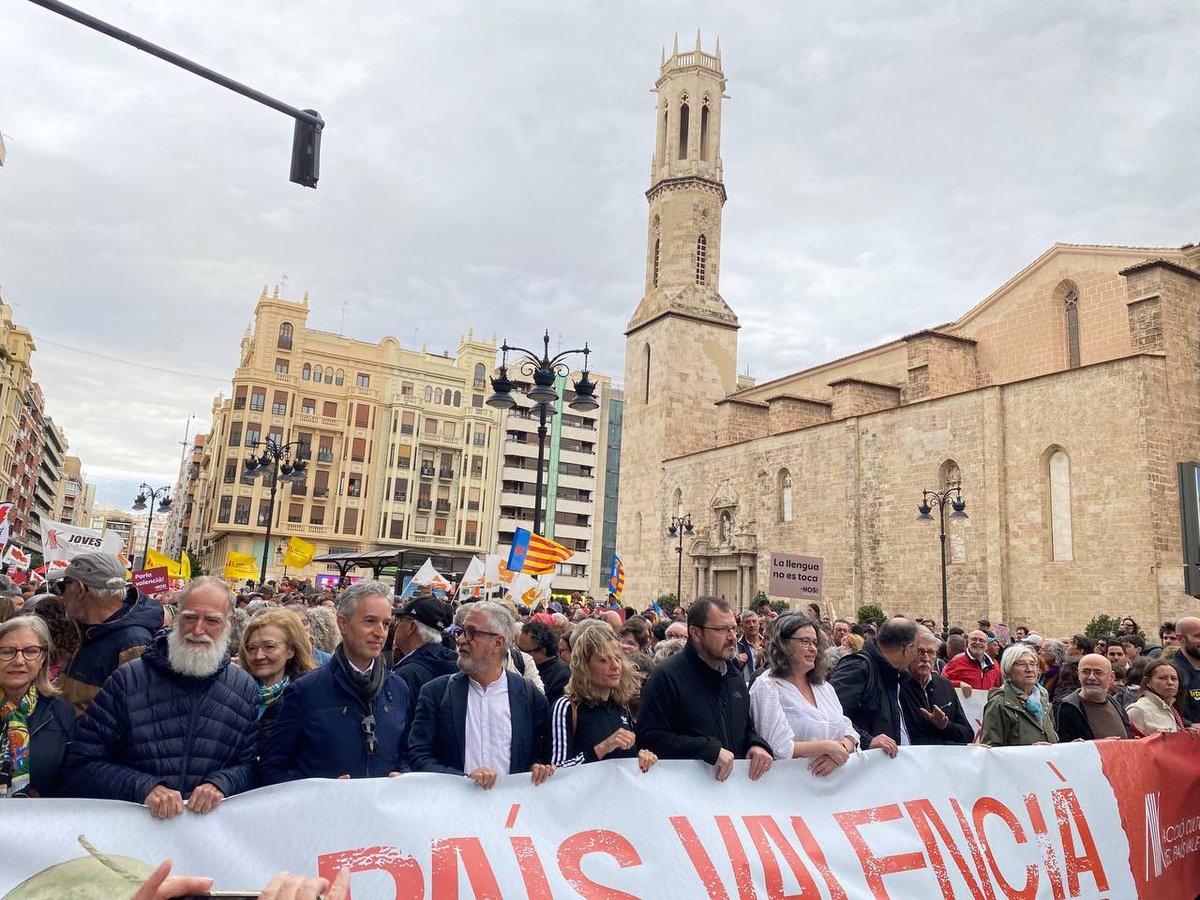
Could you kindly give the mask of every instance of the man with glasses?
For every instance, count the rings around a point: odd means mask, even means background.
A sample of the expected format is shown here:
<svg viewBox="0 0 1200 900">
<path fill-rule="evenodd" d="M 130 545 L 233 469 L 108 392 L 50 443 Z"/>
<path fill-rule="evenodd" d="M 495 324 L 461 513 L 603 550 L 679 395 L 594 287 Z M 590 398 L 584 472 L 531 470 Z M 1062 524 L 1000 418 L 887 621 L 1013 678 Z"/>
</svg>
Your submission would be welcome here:
<svg viewBox="0 0 1200 900">
<path fill-rule="evenodd" d="M 500 776 L 529 772 L 534 786 L 544 783 L 556 770 L 550 763 L 549 707 L 545 695 L 517 673 L 506 669 L 506 660 L 517 629 L 512 614 L 498 602 L 484 601 L 471 604 L 456 637 L 459 671 L 430 680 L 420 691 L 408 741 L 413 770 L 465 776 L 485 790 L 493 787 Z"/>
<path fill-rule="evenodd" d="M 941 673 L 957 687 L 967 686 L 974 690 L 987 691 L 1001 685 L 1000 668 L 996 660 L 989 653 L 989 636 L 984 630 L 976 630 L 968 633 L 966 650 L 949 660 Z"/>
<path fill-rule="evenodd" d="M 907 730 L 914 745 L 963 745 L 971 743 L 974 737 L 974 729 L 967 719 L 951 682 L 934 671 L 938 652 L 941 642 L 928 627 L 920 626 L 918 630 L 916 655 L 907 668 L 908 678 L 901 680 L 900 702 Z"/>
<path fill-rule="evenodd" d="M 222 581 L 202 576 L 189 582 L 180 594 L 180 611 L 170 632 L 160 635 L 140 658 L 118 668 L 77 723 L 65 768 L 68 796 L 110 799 L 145 804 L 156 818 L 171 818 L 186 809 L 196 814 L 210 813 L 227 797 L 253 788 L 257 725 L 257 687 L 252 677 L 230 664 L 227 648 L 234 597 Z"/>
<path fill-rule="evenodd" d="M 163 612 L 161 606 L 126 584 L 124 564 L 113 554 L 94 552 L 78 554 L 70 561 L 59 583 L 67 615 L 79 625 L 82 645 L 61 671 L 57 685 L 63 698 L 74 706 L 78 716 L 84 713 L 110 675 L 123 663 L 140 656 L 163 625 Z"/>
<path fill-rule="evenodd" d="M 367 579 L 344 590 L 337 603 L 337 623 L 342 639 L 328 664 L 289 684 L 282 695 L 277 720 L 260 747 L 260 776 L 266 785 L 308 778 L 352 778 L 394 776 L 409 771 L 405 750 L 405 735 L 409 724 L 410 692 L 402 677 L 388 668 L 382 653 L 392 619 L 391 590 L 382 582 Z"/>
<path fill-rule="evenodd" d="M 860 735 L 860 747 L 868 749 L 883 749 L 891 758 L 896 756 L 898 746 L 912 743 L 900 706 L 900 681 L 906 677 L 906 669 L 917 657 L 917 624 L 909 618 L 895 617 L 884 623 L 873 640 L 868 641 L 861 652 L 848 655 L 841 659 L 830 678 L 846 716 L 850 718 Z"/>
<path fill-rule="evenodd" d="M 737 617 L 729 603 L 718 597 L 700 597 L 688 608 L 688 642 L 685 648 L 656 666 L 643 688 L 638 721 L 638 743 L 664 759 L 699 759 L 711 765 L 717 781 L 725 781 L 732 773 L 735 759 L 749 759 L 749 779 L 757 780 L 771 768 L 773 758 L 768 743 L 756 733 L 750 715 L 750 695 L 735 661 L 738 640 Z"/>
</svg>

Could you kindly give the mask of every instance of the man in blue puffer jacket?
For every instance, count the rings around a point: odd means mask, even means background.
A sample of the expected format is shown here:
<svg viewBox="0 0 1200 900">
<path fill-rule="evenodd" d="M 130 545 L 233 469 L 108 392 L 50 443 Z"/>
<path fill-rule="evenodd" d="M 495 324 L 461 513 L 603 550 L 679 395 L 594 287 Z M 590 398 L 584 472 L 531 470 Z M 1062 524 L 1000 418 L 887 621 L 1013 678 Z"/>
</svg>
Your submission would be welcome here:
<svg viewBox="0 0 1200 900">
<path fill-rule="evenodd" d="M 253 788 L 257 733 L 257 687 L 251 676 L 231 665 L 226 651 L 231 625 L 232 595 L 222 581 L 206 577 L 191 580 L 180 595 L 179 610 L 172 630 L 158 635 L 144 656 L 118 667 L 77 724 L 66 765 L 68 796 L 122 800 L 146 805 L 157 818 L 170 818 L 186 808 L 198 814 L 212 811 L 226 797 Z"/>
</svg>

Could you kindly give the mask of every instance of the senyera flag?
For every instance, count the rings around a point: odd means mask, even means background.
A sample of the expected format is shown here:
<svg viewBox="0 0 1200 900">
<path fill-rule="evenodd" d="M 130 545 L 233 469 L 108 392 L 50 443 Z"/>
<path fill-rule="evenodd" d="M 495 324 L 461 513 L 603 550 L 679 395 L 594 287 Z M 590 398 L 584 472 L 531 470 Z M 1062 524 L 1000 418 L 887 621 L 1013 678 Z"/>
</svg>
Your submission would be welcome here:
<svg viewBox="0 0 1200 900">
<path fill-rule="evenodd" d="M 554 572 L 557 565 L 570 558 L 575 551 L 542 536 L 532 533 L 526 529 L 519 528 L 515 530 L 507 567 L 510 571 L 538 575 L 550 574 Z"/>
<path fill-rule="evenodd" d="M 623 591 L 625 580 L 625 570 L 620 558 L 614 555 L 610 570 L 608 585 L 608 591 L 614 598 L 619 599 Z"/>
</svg>

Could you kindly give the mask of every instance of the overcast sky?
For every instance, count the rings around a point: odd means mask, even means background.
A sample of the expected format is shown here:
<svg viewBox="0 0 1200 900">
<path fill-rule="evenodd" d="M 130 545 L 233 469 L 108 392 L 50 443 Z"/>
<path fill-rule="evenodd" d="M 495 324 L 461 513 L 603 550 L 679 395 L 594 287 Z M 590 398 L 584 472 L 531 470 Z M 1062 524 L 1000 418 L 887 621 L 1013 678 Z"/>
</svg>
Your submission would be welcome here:
<svg viewBox="0 0 1200 900">
<path fill-rule="evenodd" d="M 1175 246 L 1200 239 L 1199 19 L 1189 3 L 686 3 L 439 3 L 78 0 L 81 8 L 326 119 L 320 187 L 312 192 L 287 181 L 292 125 L 286 117 L 26 2 L 0 9 L 0 124 L 9 152 L 0 174 L 0 292 L 38 341 L 34 374 L 105 505 L 128 506 L 139 482 L 174 483 L 188 414 L 206 431 L 213 394 L 228 387 L 240 338 L 262 286 L 286 279 L 285 296 L 311 295 L 311 326 L 350 336 L 452 350 L 467 327 L 530 344 L 545 326 L 571 344 L 592 342 L 596 370 L 623 374 L 623 329 L 642 288 L 649 162 L 654 140 L 653 89 L 663 43 L 692 48 L 698 26 L 708 51 L 719 33 L 728 87 L 721 138 L 727 188 L 721 292 L 741 319 L 739 368 L 764 380 L 957 317 L 1056 241 Z"/>
</svg>

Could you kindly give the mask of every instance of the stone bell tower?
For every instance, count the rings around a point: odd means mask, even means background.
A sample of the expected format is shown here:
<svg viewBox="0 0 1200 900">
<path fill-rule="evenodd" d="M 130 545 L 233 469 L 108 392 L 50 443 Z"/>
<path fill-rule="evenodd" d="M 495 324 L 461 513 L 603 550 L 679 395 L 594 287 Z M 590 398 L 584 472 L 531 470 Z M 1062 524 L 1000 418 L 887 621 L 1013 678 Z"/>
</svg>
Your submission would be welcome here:
<svg viewBox="0 0 1200 900">
<path fill-rule="evenodd" d="M 625 388 L 617 552 L 625 564 L 628 594 L 637 604 L 674 590 L 676 558 L 665 531 L 676 509 L 666 509 L 672 486 L 662 483 L 662 460 L 712 446 L 716 403 L 736 389 L 738 319 L 719 293 L 722 208 L 726 199 L 720 150 L 721 109 L 725 86 L 718 41 L 714 54 L 702 51 L 698 32 L 694 51 L 680 53 L 677 38 L 671 56 L 664 53 L 657 82 L 656 138 L 651 170 L 644 293 L 626 329 Z M 684 596 L 690 600 L 689 574 L 684 572 Z M 684 497 L 685 507 L 704 500 Z M 699 508 L 681 510 L 699 514 Z"/>
</svg>

